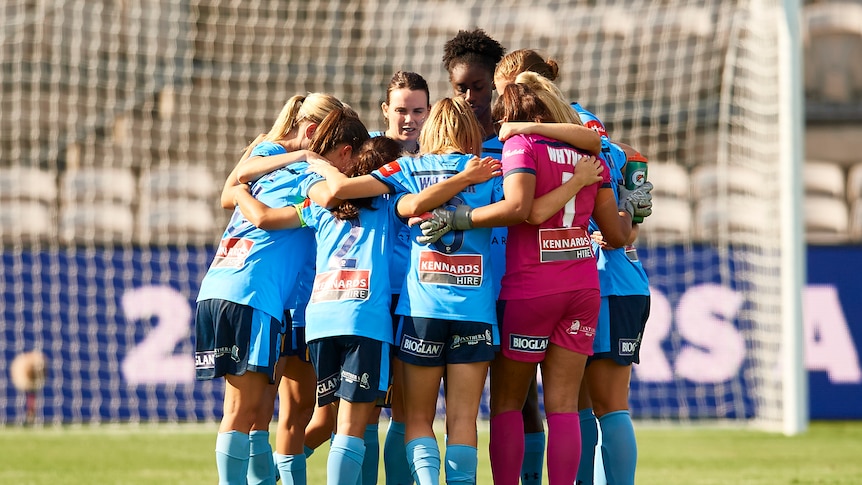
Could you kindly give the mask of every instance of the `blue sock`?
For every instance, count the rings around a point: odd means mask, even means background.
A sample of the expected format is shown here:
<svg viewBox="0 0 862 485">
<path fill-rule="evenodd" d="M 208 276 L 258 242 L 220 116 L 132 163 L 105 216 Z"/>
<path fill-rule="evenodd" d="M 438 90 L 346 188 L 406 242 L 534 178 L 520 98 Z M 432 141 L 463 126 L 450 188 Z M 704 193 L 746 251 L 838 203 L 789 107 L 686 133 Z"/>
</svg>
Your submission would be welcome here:
<svg viewBox="0 0 862 485">
<path fill-rule="evenodd" d="M 436 439 L 432 437 L 421 437 L 412 440 L 406 444 L 406 453 L 410 464 L 411 472 L 416 483 L 420 485 L 439 485 L 440 465 L 440 454 Z"/>
<path fill-rule="evenodd" d="M 384 465 L 386 485 L 413 485 L 413 477 L 411 473 L 405 445 L 405 427 L 404 423 L 390 420 L 384 445 Z"/>
<path fill-rule="evenodd" d="M 637 460 L 637 448 L 636 439 L 629 410 L 622 410 L 609 413 L 599 418 L 602 434 L 602 442 L 601 449 L 605 472 L 609 484 L 618 485 L 633 485 Z"/>
<path fill-rule="evenodd" d="M 378 424 L 369 424 L 364 434 L 365 450 L 362 467 L 362 478 L 361 483 L 364 485 L 374 485 L 377 483 L 379 467 L 379 443 Z"/>
<path fill-rule="evenodd" d="M 275 453 L 275 461 L 282 485 L 306 485 L 307 481 L 307 463 L 305 454 L 293 455 L 282 455 Z"/>
<path fill-rule="evenodd" d="M 248 485 L 274 485 L 276 472 L 274 471 L 272 450 L 269 440 L 270 435 L 268 431 L 254 430 L 249 435 L 250 448 L 247 475 L 247 481 Z"/>
<path fill-rule="evenodd" d="M 362 472 L 362 464 L 365 451 L 365 445 L 363 439 L 356 437 L 336 434 L 333 438 L 327 461 L 327 483 L 331 485 L 337 485 L 342 484 L 352 485 L 358 483 Z"/>
<path fill-rule="evenodd" d="M 521 481 L 522 485 L 542 484 L 545 447 L 545 434 L 543 430 L 542 432 L 530 433 L 525 434 L 525 446 L 521 472 Z"/>
<path fill-rule="evenodd" d="M 315 450 L 314 449 L 304 445 L 304 454 L 306 458 L 307 458 L 311 457 Z"/>
<path fill-rule="evenodd" d="M 594 470 L 595 450 L 598 439 L 598 425 L 592 407 L 578 411 L 581 431 L 581 440 L 582 448 L 576 483 L 579 485 L 592 485 L 594 480 Z"/>
<path fill-rule="evenodd" d="M 464 484 L 471 485 L 476 483 L 476 472 L 478 460 L 477 452 L 477 448 L 467 445 L 452 444 L 446 446 L 445 469 L 446 484 Z"/>
<path fill-rule="evenodd" d="M 217 434 L 215 450 L 216 461 L 219 479 L 219 485 L 245 485 L 249 461 L 249 435 L 238 431 L 230 431 Z"/>
</svg>

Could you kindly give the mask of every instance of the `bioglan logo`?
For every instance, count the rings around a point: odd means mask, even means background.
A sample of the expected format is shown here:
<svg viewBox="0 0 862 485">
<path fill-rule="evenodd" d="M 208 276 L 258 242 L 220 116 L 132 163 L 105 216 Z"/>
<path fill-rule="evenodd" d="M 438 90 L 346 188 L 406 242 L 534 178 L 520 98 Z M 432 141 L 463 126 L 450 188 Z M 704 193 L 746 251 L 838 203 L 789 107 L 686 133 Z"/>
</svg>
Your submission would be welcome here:
<svg viewBox="0 0 862 485">
<path fill-rule="evenodd" d="M 619 339 L 619 356 L 632 356 L 636 352 L 638 345 L 639 341 L 635 339 Z"/>
<path fill-rule="evenodd" d="M 334 374 L 326 378 L 318 381 L 317 388 L 317 392 L 318 396 L 324 396 L 333 394 L 338 388 L 339 384 L 339 378 L 338 374 Z"/>
<path fill-rule="evenodd" d="M 510 350 L 525 352 L 538 353 L 543 352 L 548 349 L 549 337 L 541 337 L 512 334 L 510 336 L 509 346 Z"/>
<path fill-rule="evenodd" d="M 401 345 L 401 349 L 405 352 L 409 354 L 421 357 L 438 357 L 442 355 L 443 343 L 426 341 L 405 335 L 404 334 Z"/>
<path fill-rule="evenodd" d="M 195 357 L 195 369 L 213 369 L 215 366 L 215 355 L 213 351 L 207 351 L 205 352 L 196 352 Z"/>
</svg>

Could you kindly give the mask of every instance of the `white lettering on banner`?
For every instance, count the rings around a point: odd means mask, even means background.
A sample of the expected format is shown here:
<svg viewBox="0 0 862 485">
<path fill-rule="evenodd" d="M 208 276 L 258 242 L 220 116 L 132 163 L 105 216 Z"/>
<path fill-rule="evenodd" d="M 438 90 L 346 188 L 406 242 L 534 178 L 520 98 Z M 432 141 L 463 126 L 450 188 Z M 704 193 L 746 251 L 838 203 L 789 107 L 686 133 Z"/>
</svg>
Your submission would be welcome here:
<svg viewBox="0 0 862 485">
<path fill-rule="evenodd" d="M 853 384 L 862 383 L 862 371 L 860 367 L 859 358 L 842 309 L 836 288 L 832 285 L 811 285 L 806 288 L 803 303 L 806 366 L 808 370 L 828 372 L 830 382 L 842 384 Z"/>
<path fill-rule="evenodd" d="M 707 284 L 692 287 L 682 295 L 675 311 L 678 333 L 690 344 L 683 347 L 677 357 L 676 364 L 676 374 L 693 382 L 708 383 L 727 381 L 737 375 L 745 358 L 745 341 L 734 325 L 734 319 L 743 302 L 742 296 L 731 289 L 717 284 Z"/>
<path fill-rule="evenodd" d="M 680 298 L 675 310 L 662 292 L 651 287 L 651 308 L 646 330 L 641 343 L 640 364 L 633 367 L 636 379 L 642 382 L 671 382 L 675 375 L 698 383 L 721 383 L 739 374 L 746 355 L 745 342 L 740 332 L 733 323 L 742 304 L 742 296 L 730 288 L 715 284 L 704 284 L 689 288 Z M 838 384 L 862 384 L 862 372 L 857 351 L 835 287 L 831 285 L 810 285 L 804 289 L 804 345 L 806 357 L 806 368 L 810 371 L 826 371 L 831 382 Z M 672 361 L 661 344 L 675 333 L 682 339 L 680 350 Z"/>
<path fill-rule="evenodd" d="M 191 329 L 190 325 L 192 313 L 187 297 L 170 286 L 145 286 L 124 292 L 122 299 L 122 308 L 126 319 L 130 324 L 156 317 L 157 321 L 154 327 L 148 331 L 144 339 L 128 351 L 121 365 L 122 376 L 131 385 L 158 384 L 193 384 L 195 380 L 195 369 L 196 361 L 186 353 L 174 354 L 175 349 L 181 341 L 188 339 Z"/>
<path fill-rule="evenodd" d="M 654 288 L 650 288 L 651 295 L 650 300 L 650 316 L 641 342 L 640 357 L 640 364 L 632 366 L 637 380 L 644 382 L 671 382 L 673 378 L 673 370 L 661 346 L 662 342 L 671 334 L 672 310 L 669 300 L 660 292 Z"/>
</svg>

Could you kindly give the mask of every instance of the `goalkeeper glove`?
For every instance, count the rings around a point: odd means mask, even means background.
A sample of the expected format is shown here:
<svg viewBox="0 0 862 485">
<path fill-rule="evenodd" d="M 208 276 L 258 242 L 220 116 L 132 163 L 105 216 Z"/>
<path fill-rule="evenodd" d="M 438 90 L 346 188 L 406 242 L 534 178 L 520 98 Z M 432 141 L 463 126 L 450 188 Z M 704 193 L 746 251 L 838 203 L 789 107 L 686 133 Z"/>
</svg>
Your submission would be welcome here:
<svg viewBox="0 0 862 485">
<path fill-rule="evenodd" d="M 651 191 L 653 188 L 652 182 L 647 182 L 633 190 L 629 190 L 623 185 L 618 185 L 619 193 L 618 209 L 630 214 L 633 221 L 640 220 L 648 216 L 652 213 L 652 198 Z"/>
<path fill-rule="evenodd" d="M 438 208 L 429 213 L 423 214 L 420 226 L 423 235 L 417 237 L 417 242 L 424 244 L 429 244 L 435 242 L 446 233 L 452 230 L 468 230 L 473 228 L 472 219 L 472 207 L 465 205 L 459 205 L 452 208 Z"/>
</svg>

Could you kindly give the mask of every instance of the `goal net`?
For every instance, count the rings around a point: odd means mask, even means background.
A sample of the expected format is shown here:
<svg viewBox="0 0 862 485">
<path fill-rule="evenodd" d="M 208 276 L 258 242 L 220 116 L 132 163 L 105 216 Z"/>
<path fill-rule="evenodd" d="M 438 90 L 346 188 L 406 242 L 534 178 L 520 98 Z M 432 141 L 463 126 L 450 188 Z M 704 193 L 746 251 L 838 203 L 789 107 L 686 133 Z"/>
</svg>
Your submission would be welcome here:
<svg viewBox="0 0 862 485">
<path fill-rule="evenodd" d="M 653 284 L 652 311 L 632 385 L 631 406 L 635 417 L 686 421 L 712 419 L 773 424 L 782 420 L 781 307 L 779 172 L 778 28 L 784 17 L 778 0 L 622 0 L 590 1 L 362 0 L 287 2 L 276 0 L 65 0 L 9 0 L 3 4 L 0 37 L 0 235 L 3 263 L 0 363 L 34 351 L 44 355 L 45 379 L 29 390 L 0 378 L 0 423 L 207 420 L 221 416 L 222 382 L 194 382 L 192 338 L 194 299 L 229 214 L 216 207 L 220 186 L 248 142 L 270 126 L 283 103 L 295 93 L 326 91 L 353 105 L 371 130 L 384 128 L 380 108 L 390 76 L 397 70 L 417 71 L 428 80 L 433 100 L 452 94 L 441 60 L 444 43 L 462 29 L 482 28 L 509 50 L 531 47 L 560 63 L 560 89 L 604 120 L 613 139 L 631 144 L 650 158 L 650 178 L 655 184 L 655 214 L 643 224 L 639 253 Z"/>
</svg>

